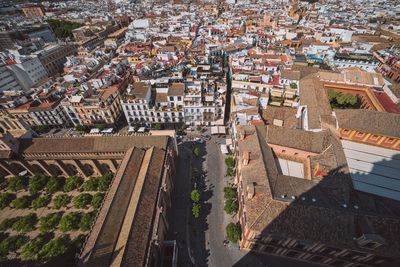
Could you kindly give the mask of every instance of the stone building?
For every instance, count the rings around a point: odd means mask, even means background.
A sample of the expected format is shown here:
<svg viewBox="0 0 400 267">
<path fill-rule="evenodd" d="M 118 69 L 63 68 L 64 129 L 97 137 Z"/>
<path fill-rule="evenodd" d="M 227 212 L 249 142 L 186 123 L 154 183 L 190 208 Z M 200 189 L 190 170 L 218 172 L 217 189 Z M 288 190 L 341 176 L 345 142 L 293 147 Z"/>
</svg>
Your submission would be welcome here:
<svg viewBox="0 0 400 267">
<path fill-rule="evenodd" d="M 331 131 L 312 132 L 275 126 L 240 126 L 238 130 L 237 143 L 237 180 L 239 205 L 238 218 L 242 228 L 240 248 L 262 254 L 271 254 L 333 266 L 375 266 L 384 263 L 386 267 L 390 263 L 399 260 L 400 243 L 398 237 L 400 233 L 400 222 L 398 202 L 385 198 L 375 196 L 354 190 L 345 156 L 339 138 Z M 241 266 L 241 260 L 234 266 Z"/>
<path fill-rule="evenodd" d="M 76 54 L 76 49 L 75 45 L 71 44 L 54 44 L 47 46 L 43 49 L 34 53 L 36 55 L 37 55 L 47 72 L 49 76 L 52 76 L 63 72 L 64 64 L 66 61 L 66 57 L 72 55 Z"/>
<path fill-rule="evenodd" d="M 45 16 L 45 10 L 43 5 L 25 5 L 22 9 L 23 12 L 26 17 L 41 17 Z"/>
<path fill-rule="evenodd" d="M 175 164 L 177 153 L 174 133 L 169 131 L 157 131 L 148 136 L 95 136 L 68 138 L 49 138 L 15 139 L 8 133 L 2 136 L 0 143 L 0 172 L 4 175 L 16 175 L 26 172 L 30 174 L 38 172 L 50 175 L 64 176 L 79 175 L 86 178 L 111 172 L 114 178 L 80 255 L 79 260 L 79 266 L 156 266 L 160 265 L 164 239 L 168 229 L 167 213 L 171 205 L 170 195 L 173 188 L 173 177 L 175 170 Z"/>
</svg>

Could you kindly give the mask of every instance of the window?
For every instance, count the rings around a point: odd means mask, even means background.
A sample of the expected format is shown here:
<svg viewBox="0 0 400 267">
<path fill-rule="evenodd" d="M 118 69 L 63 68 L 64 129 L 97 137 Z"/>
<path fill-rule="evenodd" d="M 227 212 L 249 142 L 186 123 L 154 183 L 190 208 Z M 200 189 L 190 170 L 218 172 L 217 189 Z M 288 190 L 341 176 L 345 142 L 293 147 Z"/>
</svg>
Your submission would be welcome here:
<svg viewBox="0 0 400 267">
<path fill-rule="evenodd" d="M 289 257 L 294 257 L 294 258 L 298 257 L 298 256 L 300 253 L 296 251 L 290 251 L 285 255 Z"/>
<path fill-rule="evenodd" d="M 376 141 L 379 137 L 378 135 L 373 135 L 369 138 L 372 140 Z"/>
<path fill-rule="evenodd" d="M 360 132 L 358 132 L 355 134 L 357 135 L 355 136 L 360 138 L 364 136 L 364 133 Z"/>
<path fill-rule="evenodd" d="M 270 246 L 265 246 L 263 250 L 264 252 L 269 253 L 273 253 L 275 249 L 274 247 Z"/>
<path fill-rule="evenodd" d="M 395 140 L 394 138 L 388 138 L 386 141 L 386 143 L 391 144 L 393 144 Z"/>
<path fill-rule="evenodd" d="M 307 247 L 307 244 L 301 241 L 298 241 L 293 247 L 294 249 L 303 250 Z"/>
<path fill-rule="evenodd" d="M 345 266 L 343 265 L 348 263 L 345 262 L 340 260 L 336 260 L 330 263 L 329 264 L 333 266 Z"/>
<path fill-rule="evenodd" d="M 313 256 L 310 260 L 314 262 L 320 262 L 325 259 L 324 257 L 316 255 L 317 256 Z"/>
</svg>

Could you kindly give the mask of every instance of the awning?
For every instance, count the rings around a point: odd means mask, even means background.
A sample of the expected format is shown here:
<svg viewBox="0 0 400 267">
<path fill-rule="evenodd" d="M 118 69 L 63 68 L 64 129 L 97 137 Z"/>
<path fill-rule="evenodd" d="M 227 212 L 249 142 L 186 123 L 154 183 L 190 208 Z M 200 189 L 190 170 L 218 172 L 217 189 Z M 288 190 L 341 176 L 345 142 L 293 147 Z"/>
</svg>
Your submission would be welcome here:
<svg viewBox="0 0 400 267">
<path fill-rule="evenodd" d="M 223 144 L 221 144 L 220 147 L 222 153 L 224 154 L 228 154 L 229 152 L 227 146 Z"/>
<path fill-rule="evenodd" d="M 226 130 L 224 126 L 215 126 L 211 127 L 211 132 L 212 136 L 214 134 L 226 134 Z"/>
</svg>

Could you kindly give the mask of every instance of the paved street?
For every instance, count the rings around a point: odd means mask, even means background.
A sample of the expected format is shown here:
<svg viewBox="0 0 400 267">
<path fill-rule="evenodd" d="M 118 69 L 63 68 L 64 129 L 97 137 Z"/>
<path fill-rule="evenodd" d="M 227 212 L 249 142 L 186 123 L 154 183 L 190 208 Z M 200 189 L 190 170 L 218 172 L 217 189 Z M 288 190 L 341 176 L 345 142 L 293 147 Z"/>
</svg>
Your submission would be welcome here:
<svg viewBox="0 0 400 267">
<path fill-rule="evenodd" d="M 215 142 L 223 140 L 213 136 L 211 140 L 200 145 L 190 141 L 185 141 L 179 145 L 179 159 L 172 202 L 171 223 L 169 238 L 178 240 L 179 248 L 179 257 L 178 266 L 205 266 L 216 267 L 245 266 L 258 267 L 273 266 L 282 267 L 291 266 L 308 267 L 319 266 L 274 256 L 262 256 L 239 250 L 237 245 L 230 245 L 226 247 L 222 244 L 225 239 L 225 227 L 227 223 L 236 219 L 225 214 L 223 208 L 224 202 L 223 189 L 228 183 L 224 176 L 226 169 L 224 161 L 225 156 L 220 151 L 219 145 Z M 191 214 L 190 190 L 195 187 L 199 188 L 202 193 L 202 216 L 195 220 Z M 201 156 L 197 158 L 192 153 L 192 146 L 198 146 L 201 150 Z"/>
</svg>

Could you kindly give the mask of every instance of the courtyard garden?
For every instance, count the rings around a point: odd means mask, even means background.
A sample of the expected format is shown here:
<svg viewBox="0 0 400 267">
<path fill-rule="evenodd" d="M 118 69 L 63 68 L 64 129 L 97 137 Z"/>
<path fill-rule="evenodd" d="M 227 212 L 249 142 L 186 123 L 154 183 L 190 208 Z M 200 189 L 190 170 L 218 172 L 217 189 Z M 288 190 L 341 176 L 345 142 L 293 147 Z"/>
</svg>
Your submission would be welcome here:
<svg viewBox="0 0 400 267">
<path fill-rule="evenodd" d="M 107 190 L 112 182 L 113 177 L 110 173 L 99 177 L 91 177 L 85 180 L 79 176 L 61 177 L 49 177 L 42 174 L 37 174 L 33 176 L 16 176 L 0 180 L 0 262 L 12 262 L 20 266 L 37 266 L 60 259 L 66 262 L 65 257 L 74 257 L 80 250 L 87 235 L 91 229 L 98 211 L 101 206 Z"/>
</svg>

